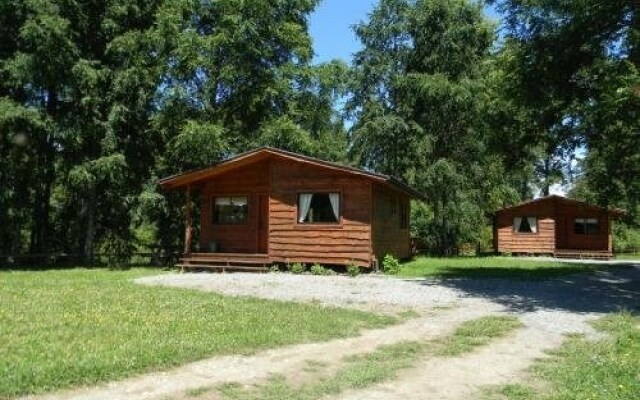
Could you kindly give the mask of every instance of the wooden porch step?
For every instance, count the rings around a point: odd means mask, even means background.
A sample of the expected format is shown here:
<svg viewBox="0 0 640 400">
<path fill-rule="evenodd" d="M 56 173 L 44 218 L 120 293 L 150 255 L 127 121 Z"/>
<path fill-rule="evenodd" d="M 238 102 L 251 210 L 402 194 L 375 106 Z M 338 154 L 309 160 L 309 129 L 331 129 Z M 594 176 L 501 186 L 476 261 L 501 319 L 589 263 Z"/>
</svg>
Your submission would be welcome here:
<svg viewBox="0 0 640 400">
<path fill-rule="evenodd" d="M 265 254 L 225 253 L 193 253 L 183 259 L 196 260 L 227 260 L 258 261 L 269 262 L 269 255 Z"/>
<path fill-rule="evenodd" d="M 192 253 L 187 256 L 180 258 L 178 266 L 183 271 L 190 269 L 206 269 L 217 270 L 222 272 L 231 271 L 262 272 L 266 272 L 270 263 L 270 259 L 268 254 L 234 253 Z"/>
<path fill-rule="evenodd" d="M 195 264 L 178 264 L 175 266 L 180 267 L 182 273 L 190 269 L 207 269 L 222 272 L 240 271 L 247 272 L 267 272 L 270 270 L 265 265 L 259 266 L 233 265 L 217 265 Z"/>
<path fill-rule="evenodd" d="M 608 260 L 613 258 L 613 253 L 606 251 L 594 251 L 572 250 L 558 250 L 553 254 L 557 258 L 567 258 L 590 259 L 603 259 Z"/>
</svg>

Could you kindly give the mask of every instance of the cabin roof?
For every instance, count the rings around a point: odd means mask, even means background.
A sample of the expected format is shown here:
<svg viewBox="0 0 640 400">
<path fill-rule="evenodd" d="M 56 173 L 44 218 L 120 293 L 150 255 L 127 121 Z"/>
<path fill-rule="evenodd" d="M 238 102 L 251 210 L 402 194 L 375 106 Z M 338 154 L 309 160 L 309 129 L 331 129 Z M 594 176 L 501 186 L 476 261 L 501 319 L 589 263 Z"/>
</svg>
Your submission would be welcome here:
<svg viewBox="0 0 640 400">
<path fill-rule="evenodd" d="M 304 155 L 270 147 L 262 147 L 257 149 L 246 152 L 222 161 L 210 167 L 204 168 L 170 176 L 159 180 L 159 183 L 163 189 L 173 189 L 199 183 L 215 176 L 218 176 L 229 171 L 264 160 L 271 157 L 289 160 L 332 170 L 343 172 L 351 175 L 363 177 L 398 190 L 418 199 L 424 200 L 425 196 L 393 176 L 376 173 L 357 168 L 346 166 Z"/>
<path fill-rule="evenodd" d="M 581 201 L 557 195 L 551 195 L 519 203 L 519 204 L 503 208 L 497 211 L 497 213 L 513 210 L 526 206 L 551 202 L 562 202 L 580 207 L 589 208 L 589 209 L 603 211 L 615 216 L 625 215 L 626 211 L 618 208 L 608 208 L 591 204 Z"/>
</svg>

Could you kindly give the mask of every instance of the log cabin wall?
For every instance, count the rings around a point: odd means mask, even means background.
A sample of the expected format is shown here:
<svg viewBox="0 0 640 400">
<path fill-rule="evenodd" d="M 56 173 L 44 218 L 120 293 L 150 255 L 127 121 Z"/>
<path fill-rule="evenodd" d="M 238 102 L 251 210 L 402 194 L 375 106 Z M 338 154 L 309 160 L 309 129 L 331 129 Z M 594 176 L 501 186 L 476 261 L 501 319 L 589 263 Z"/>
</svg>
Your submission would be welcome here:
<svg viewBox="0 0 640 400">
<path fill-rule="evenodd" d="M 601 209 L 576 204 L 557 201 L 555 205 L 556 219 L 556 247 L 560 250 L 575 250 L 612 251 L 611 225 L 609 213 Z M 575 223 L 576 219 L 592 219 L 594 218 L 598 220 L 599 229 L 597 234 L 592 234 L 576 233 L 575 228 Z"/>
<path fill-rule="evenodd" d="M 380 264 L 386 254 L 390 254 L 399 259 L 404 259 L 411 256 L 411 244 L 409 226 L 407 222 L 402 223 L 403 213 L 402 208 L 406 213 L 410 213 L 410 199 L 405 195 L 394 190 L 386 188 L 380 185 L 373 185 L 372 190 L 373 205 L 372 212 L 373 217 L 372 222 L 372 237 L 373 251 Z"/>
<path fill-rule="evenodd" d="M 267 160 L 227 173 L 207 181 L 203 186 L 201 192 L 201 215 L 200 248 L 204 251 L 208 251 L 209 245 L 212 241 L 218 242 L 218 252 L 231 253 L 258 253 L 258 193 L 269 193 L 269 161 Z M 213 224 L 212 202 L 215 197 L 226 197 L 229 196 L 248 196 L 248 216 L 246 224 L 231 225 Z"/>
<path fill-rule="evenodd" d="M 371 265 L 371 220 L 370 215 L 371 205 L 370 192 L 371 182 L 366 178 L 353 176 L 341 171 L 337 171 L 288 160 L 273 159 L 270 166 L 271 177 L 269 239 L 269 253 L 272 260 L 279 262 L 294 262 L 332 264 L 340 264 L 345 265 L 352 262 L 360 266 L 367 267 Z M 340 192 L 341 221 L 337 224 L 298 224 L 298 194 L 314 192 Z"/>
<path fill-rule="evenodd" d="M 530 253 L 551 254 L 555 253 L 556 243 L 554 212 L 554 208 L 552 202 L 541 202 L 537 203 L 526 204 L 515 208 L 499 211 L 496 216 L 495 225 L 497 241 L 496 250 L 501 253 L 509 252 L 512 253 Z M 513 225 L 513 221 L 515 217 L 537 217 L 537 233 L 520 233 L 514 232 Z"/>
</svg>

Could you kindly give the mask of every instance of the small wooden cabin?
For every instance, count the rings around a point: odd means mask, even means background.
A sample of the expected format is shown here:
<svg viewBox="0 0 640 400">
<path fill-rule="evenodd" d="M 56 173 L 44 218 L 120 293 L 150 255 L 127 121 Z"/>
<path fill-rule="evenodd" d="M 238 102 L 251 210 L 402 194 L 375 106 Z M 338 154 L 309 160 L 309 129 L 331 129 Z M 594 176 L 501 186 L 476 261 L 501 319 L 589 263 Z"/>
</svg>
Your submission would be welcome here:
<svg viewBox="0 0 640 400">
<path fill-rule="evenodd" d="M 255 264 L 262 268 L 272 263 L 317 263 L 333 265 L 345 265 L 352 263 L 362 267 L 371 267 L 387 253 L 401 259 L 409 257 L 411 253 L 409 226 L 410 198 L 422 198 L 421 194 L 392 177 L 349 167 L 273 148 L 261 148 L 234 157 L 209 168 L 161 179 L 160 184 L 166 190 L 180 189 L 186 191 L 185 242 L 183 266 L 244 266 L 248 269 Z M 200 204 L 200 236 L 197 252 L 192 249 L 192 232 L 191 201 L 194 192 L 198 192 Z"/>
<path fill-rule="evenodd" d="M 551 195 L 500 210 L 496 213 L 494 223 L 494 243 L 495 251 L 501 253 L 526 254 L 543 254 L 564 257 L 611 258 L 613 254 L 611 227 L 613 218 L 623 213 L 621 210 L 612 210 L 559 196 Z"/>
</svg>

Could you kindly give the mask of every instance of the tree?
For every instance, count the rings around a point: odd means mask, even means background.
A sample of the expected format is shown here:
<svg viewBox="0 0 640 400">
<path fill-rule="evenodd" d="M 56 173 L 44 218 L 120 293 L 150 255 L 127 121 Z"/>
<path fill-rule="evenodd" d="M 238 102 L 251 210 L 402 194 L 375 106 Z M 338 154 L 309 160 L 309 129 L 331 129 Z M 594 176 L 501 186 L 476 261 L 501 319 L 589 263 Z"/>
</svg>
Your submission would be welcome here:
<svg viewBox="0 0 640 400">
<path fill-rule="evenodd" d="M 428 220 L 414 221 L 423 236 L 429 236 L 434 251 L 446 255 L 457 253 L 461 243 L 478 240 L 485 218 L 479 188 L 484 172 L 481 167 L 487 155 L 487 137 L 481 112 L 485 101 L 483 94 L 486 89 L 483 73 L 494 37 L 493 28 L 484 18 L 481 4 L 463 0 L 433 1 L 383 0 L 373 12 L 369 21 L 356 27 L 356 33 L 365 46 L 354 57 L 354 92 L 349 108 L 356 121 L 352 130 L 352 153 L 364 166 L 396 175 L 419 188 L 427 197 L 428 212 L 420 213 Z"/>
<path fill-rule="evenodd" d="M 532 142 L 546 143 L 545 156 L 571 160 L 575 149 L 587 152 L 581 185 L 588 185 L 601 205 L 615 204 L 628 207 L 633 218 L 637 218 L 637 200 L 640 196 L 637 186 L 638 159 L 625 146 L 638 141 L 637 117 L 633 115 L 639 111 L 637 86 L 640 64 L 640 2 L 625 0 L 601 1 L 589 0 L 573 1 L 551 0 L 492 0 L 505 17 L 506 50 L 512 53 L 511 64 L 514 77 L 511 85 L 519 105 L 530 112 L 533 124 L 539 127 L 539 133 L 532 138 Z M 547 173 L 555 169 L 546 167 L 542 170 Z"/>
</svg>

